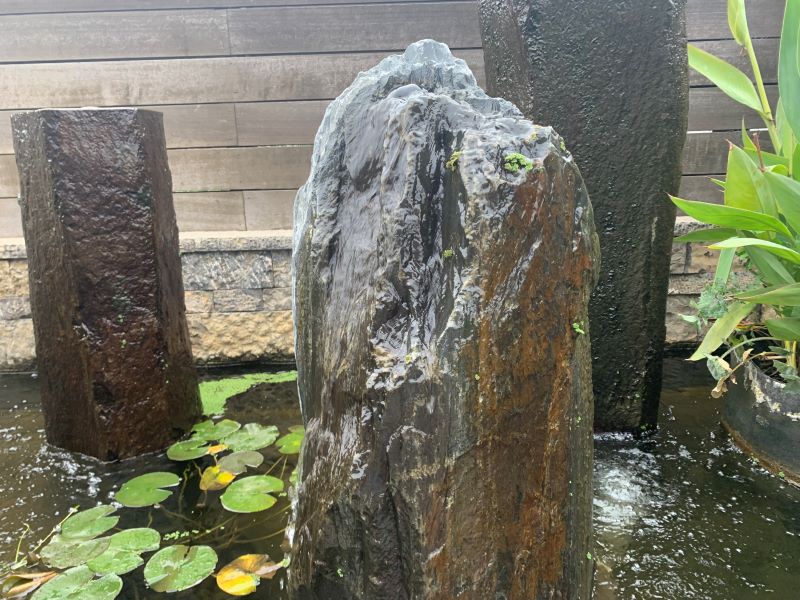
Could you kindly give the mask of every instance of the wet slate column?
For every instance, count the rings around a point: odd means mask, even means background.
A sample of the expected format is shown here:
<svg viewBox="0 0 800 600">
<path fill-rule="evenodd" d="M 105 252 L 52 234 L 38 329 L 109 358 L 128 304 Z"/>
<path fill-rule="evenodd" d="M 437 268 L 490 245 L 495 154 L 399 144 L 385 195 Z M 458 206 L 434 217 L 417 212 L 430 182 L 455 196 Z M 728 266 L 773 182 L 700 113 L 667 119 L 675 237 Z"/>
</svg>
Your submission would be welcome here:
<svg viewBox="0 0 800 600">
<path fill-rule="evenodd" d="M 603 429 L 639 430 L 656 424 L 660 390 L 669 260 L 675 213 L 666 193 L 677 193 L 681 174 L 681 154 L 687 127 L 688 93 L 684 0 L 479 0 L 488 92 L 511 100 L 533 121 L 552 125 L 564 138 L 579 165 L 593 204 L 601 248 L 601 275 L 590 306 L 596 427 Z"/>
<path fill-rule="evenodd" d="M 12 119 L 15 152 L 20 177 L 23 226 L 28 256 L 31 302 L 47 438 L 54 445 L 105 459 L 128 457 L 163 448 L 191 427 L 200 415 L 199 395 L 186 321 L 177 231 L 161 113 L 132 109 L 82 109 L 78 110 L 43 110 L 15 115 Z"/>
<path fill-rule="evenodd" d="M 312 170 L 295 203 L 294 306 L 299 391 L 307 434 L 302 451 L 296 511 L 291 521 L 292 556 L 289 589 L 295 600 L 528 600 L 536 598 L 588 599 L 591 593 L 592 409 L 589 340 L 585 330 L 589 295 L 596 276 L 597 243 L 588 196 L 573 160 L 552 128 L 535 126 L 507 101 L 487 97 L 463 61 L 453 58 L 446 46 L 429 41 L 419 42 L 360 76 L 328 109 L 315 141 Z"/>
</svg>

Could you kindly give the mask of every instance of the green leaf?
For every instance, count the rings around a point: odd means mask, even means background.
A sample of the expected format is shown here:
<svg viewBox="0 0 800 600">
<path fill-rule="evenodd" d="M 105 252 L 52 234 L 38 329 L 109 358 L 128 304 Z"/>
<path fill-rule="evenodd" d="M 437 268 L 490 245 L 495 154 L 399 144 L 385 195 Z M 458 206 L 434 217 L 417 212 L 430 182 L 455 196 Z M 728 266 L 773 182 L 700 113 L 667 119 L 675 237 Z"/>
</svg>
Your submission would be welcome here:
<svg viewBox="0 0 800 600">
<path fill-rule="evenodd" d="M 235 452 L 222 458 L 219 462 L 219 466 L 221 470 L 237 475 L 245 472 L 248 467 L 255 468 L 261 465 L 264 461 L 264 457 L 261 453 L 254 451 L 243 451 L 241 452 Z"/>
<path fill-rule="evenodd" d="M 289 428 L 290 433 L 284 436 L 277 441 L 280 453 L 289 455 L 299 453 L 305 433 L 303 426 L 294 426 Z"/>
<path fill-rule="evenodd" d="M 737 235 L 737 230 L 728 228 L 709 228 L 694 231 L 675 238 L 673 241 L 677 243 L 709 243 L 724 240 Z"/>
<path fill-rule="evenodd" d="M 715 272 L 714 284 L 720 288 L 724 288 L 727 284 L 735 256 L 736 252 L 736 248 L 726 248 L 721 251 L 720 254 Z"/>
<path fill-rule="evenodd" d="M 793 151 L 796 144 L 796 139 L 793 131 L 787 119 L 784 107 L 783 101 L 779 98 L 776 113 L 776 126 L 778 134 L 778 139 L 780 146 L 777 150 L 787 161 L 791 160 Z"/>
<path fill-rule="evenodd" d="M 773 337 L 788 341 L 800 341 L 800 318 L 784 317 L 786 318 L 768 319 L 765 322 L 770 333 Z"/>
<path fill-rule="evenodd" d="M 137 569 L 144 561 L 141 557 L 141 553 L 157 550 L 160 545 L 161 537 L 159 532 L 150 528 L 136 528 L 125 530 L 111 536 L 108 549 L 97 557 L 88 561 L 87 566 L 98 575 L 103 575 L 111 573 L 121 575 Z"/>
<path fill-rule="evenodd" d="M 728 0 L 727 9 L 729 26 L 734 38 L 739 45 L 745 46 L 750 36 L 746 16 L 744 0 Z"/>
<path fill-rule="evenodd" d="M 756 268 L 763 281 L 771 285 L 781 285 L 794 282 L 794 279 L 777 257 L 764 250 L 753 246 L 745 247 L 745 253 Z"/>
<path fill-rule="evenodd" d="M 783 105 L 786 118 L 792 129 L 796 138 L 800 140 L 800 3 L 796 0 L 787 0 L 783 23 L 780 46 L 778 77 L 779 87 L 779 92 Z"/>
<path fill-rule="evenodd" d="M 115 496 L 115 500 L 128 507 L 140 507 L 158 504 L 170 496 L 172 492 L 161 488 L 167 488 L 177 486 L 180 482 L 180 477 L 172 473 L 164 472 L 154 472 L 136 477 L 123 484 Z"/>
<path fill-rule="evenodd" d="M 202 439 L 190 439 L 184 441 L 178 442 L 169 447 L 167 451 L 167 457 L 176 461 L 187 461 L 196 459 L 201 457 L 207 455 L 209 446 L 207 442 Z"/>
<path fill-rule="evenodd" d="M 221 440 L 235 432 L 241 428 L 241 424 L 235 421 L 229 419 L 225 419 L 217 423 L 209 420 L 196 424 L 193 428 L 192 440 L 215 441 Z"/>
<path fill-rule="evenodd" d="M 116 526 L 120 518 L 106 516 L 116 511 L 115 507 L 107 505 L 99 505 L 99 506 L 83 511 L 77 513 L 65 520 L 61 527 L 60 535 L 64 540 L 71 541 L 87 540 L 92 539 L 102 534 Z"/>
<path fill-rule="evenodd" d="M 121 579 L 115 575 L 108 575 L 98 579 L 94 579 L 94 574 L 87 566 L 79 566 L 65 572 L 44 584 L 33 596 L 31 600 L 113 600 L 121 591 L 123 584 Z"/>
<path fill-rule="evenodd" d="M 754 246 L 762 248 L 775 255 L 796 264 L 800 264 L 800 253 L 783 245 L 755 238 L 731 238 L 731 239 L 716 243 L 709 246 L 712 249 L 739 248 L 743 247 Z"/>
<path fill-rule="evenodd" d="M 150 587 L 157 592 L 176 592 L 190 588 L 200 583 L 213 573 L 218 560 L 216 552 L 210 546 L 194 546 L 177 545 L 164 548 L 151 557 L 144 568 L 144 577 Z"/>
<path fill-rule="evenodd" d="M 270 493 L 283 491 L 284 485 L 283 480 L 270 476 L 258 475 L 244 478 L 233 482 L 226 490 L 221 497 L 221 503 L 226 510 L 237 513 L 252 513 L 266 510 L 275 504 L 277 500 Z"/>
<path fill-rule="evenodd" d="M 727 62 L 708 53 L 689 43 L 688 47 L 689 65 L 712 82 L 722 91 L 734 100 L 756 111 L 761 114 L 762 108 L 758 95 L 753 84 L 747 76 L 741 71 Z"/>
<path fill-rule="evenodd" d="M 64 569 L 80 565 L 100 555 L 107 550 L 110 544 L 110 538 L 102 538 L 89 540 L 67 541 L 63 537 L 56 535 L 51 540 L 41 551 L 42 560 L 48 565 L 57 569 Z"/>
<path fill-rule="evenodd" d="M 758 212 L 722 205 L 684 200 L 670 196 L 674 204 L 688 215 L 704 223 L 732 229 L 758 231 L 773 231 L 792 236 L 784 224 L 774 217 Z"/>
<path fill-rule="evenodd" d="M 222 442 L 235 452 L 259 450 L 273 444 L 280 434 L 276 426 L 263 426 L 257 423 L 249 423 L 234 433 L 224 438 Z"/>
<path fill-rule="evenodd" d="M 729 150 L 727 166 L 726 184 L 724 202 L 726 206 L 760 212 L 773 216 L 777 216 L 771 196 L 758 166 L 750 157 L 747 152 L 731 144 Z"/>
<path fill-rule="evenodd" d="M 800 183 L 788 177 L 768 172 L 764 174 L 765 181 L 770 188 L 778 210 L 784 217 L 789 226 L 797 233 L 800 234 Z"/>
<path fill-rule="evenodd" d="M 696 352 L 689 359 L 695 361 L 705 358 L 716 350 L 724 343 L 739 324 L 753 309 L 755 305 L 748 302 L 736 302 L 730 306 L 727 313 L 722 317 L 716 320 L 709 330 Z"/>
<path fill-rule="evenodd" d="M 739 299 L 748 302 L 758 303 L 779 306 L 800 306 L 800 283 L 795 283 L 783 286 L 775 286 L 758 290 L 752 290 L 735 295 Z"/>
</svg>

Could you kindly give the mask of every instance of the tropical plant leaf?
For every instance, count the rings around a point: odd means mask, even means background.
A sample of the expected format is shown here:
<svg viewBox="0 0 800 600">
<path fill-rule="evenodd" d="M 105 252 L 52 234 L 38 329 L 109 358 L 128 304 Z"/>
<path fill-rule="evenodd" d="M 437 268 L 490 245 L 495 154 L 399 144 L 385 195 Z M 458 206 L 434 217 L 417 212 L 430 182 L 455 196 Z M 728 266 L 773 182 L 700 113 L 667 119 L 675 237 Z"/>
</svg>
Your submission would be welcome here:
<svg viewBox="0 0 800 600">
<path fill-rule="evenodd" d="M 67 541 L 73 541 L 90 540 L 106 532 L 116 526 L 119 520 L 118 516 L 112 517 L 107 516 L 116 511 L 115 506 L 105 505 L 100 505 L 96 507 L 76 513 L 65 520 L 61 527 L 60 534 L 61 538 Z"/>
<path fill-rule="evenodd" d="M 711 243 L 728 239 L 737 235 L 737 230 L 728 228 L 710 228 L 706 229 L 702 229 L 687 233 L 674 239 L 674 243 Z"/>
<path fill-rule="evenodd" d="M 241 428 L 241 424 L 235 421 L 229 419 L 225 419 L 217 423 L 209 420 L 196 424 L 193 428 L 192 439 L 207 441 L 208 442 L 221 440 L 235 432 Z"/>
<path fill-rule="evenodd" d="M 222 470 L 237 475 L 245 472 L 248 467 L 255 468 L 261 465 L 264 461 L 264 457 L 260 452 L 252 451 L 244 451 L 240 452 L 235 452 L 220 459 L 219 466 Z"/>
<path fill-rule="evenodd" d="M 788 285 L 771 287 L 758 290 L 753 290 L 737 294 L 736 298 L 746 302 L 756 303 L 780 306 L 800 306 L 800 283 L 794 283 Z"/>
<path fill-rule="evenodd" d="M 723 205 L 719 205 L 702 202 L 684 200 L 670 196 L 674 204 L 688 215 L 704 223 L 721 227 L 740 230 L 761 231 L 768 231 L 782 233 L 790 237 L 791 235 L 785 225 L 773 216 L 753 211 Z"/>
<path fill-rule="evenodd" d="M 255 592 L 261 579 L 272 579 L 279 570 L 284 567 L 283 563 L 276 563 L 270 560 L 270 556 L 263 554 L 247 554 L 239 557 L 221 569 L 216 577 L 218 587 L 225 592 L 234 596 L 244 596 Z"/>
<path fill-rule="evenodd" d="M 93 572 L 87 566 L 83 565 L 68 570 L 44 584 L 33 596 L 31 600 L 114 600 L 122 589 L 123 582 L 117 575 L 108 575 L 95 580 Z"/>
<path fill-rule="evenodd" d="M 767 171 L 764 175 L 765 180 L 770 188 L 778 210 L 784 217 L 789 226 L 798 234 L 800 234 L 800 183 L 786 176 L 780 175 L 773 173 Z"/>
<path fill-rule="evenodd" d="M 237 480 L 228 487 L 221 497 L 221 503 L 226 510 L 237 513 L 251 513 L 266 510 L 276 503 L 276 498 L 269 494 L 283 491 L 285 485 L 281 479 L 265 475 L 256 475 Z"/>
<path fill-rule="evenodd" d="M 204 491 L 217 491 L 225 488 L 235 479 L 236 475 L 230 472 L 224 470 L 218 465 L 214 465 L 208 467 L 202 472 L 199 488 Z"/>
<path fill-rule="evenodd" d="M 744 0 L 728 0 L 727 7 L 728 21 L 730 30 L 738 44 L 744 46 L 747 44 L 750 37 L 747 23 Z"/>
<path fill-rule="evenodd" d="M 108 549 L 103 553 L 87 562 L 87 566 L 98 575 L 103 575 L 111 573 L 121 575 L 137 569 L 144 561 L 141 557 L 142 553 L 156 550 L 160 547 L 161 537 L 159 532 L 150 528 L 136 528 L 118 532 L 109 538 L 110 543 Z"/>
<path fill-rule="evenodd" d="M 751 263 L 755 266 L 763 281 L 770 285 L 781 285 L 795 282 L 794 278 L 779 259 L 775 256 L 764 250 L 753 246 L 745 247 L 745 252 Z"/>
<path fill-rule="evenodd" d="M 725 248 L 720 253 L 718 260 L 714 278 L 714 285 L 723 288 L 726 286 L 729 278 L 736 252 L 736 248 Z"/>
<path fill-rule="evenodd" d="M 174 545 L 162 549 L 151 557 L 144 568 L 144 577 L 150 587 L 157 592 L 176 592 L 190 588 L 200 583 L 214 571 L 218 560 L 216 552 L 210 546 L 196 546 Z"/>
<path fill-rule="evenodd" d="M 800 3 L 796 0 L 787 0 L 783 23 L 780 45 L 778 77 L 779 87 L 779 92 L 783 105 L 785 116 L 793 131 L 795 138 L 800 139 Z"/>
<path fill-rule="evenodd" d="M 731 238 L 731 239 L 716 243 L 709 246 L 712 249 L 719 249 L 738 248 L 752 246 L 762 248 L 771 253 L 777 256 L 793 263 L 800 264 L 800 253 L 783 245 L 768 241 L 755 238 Z"/>
<path fill-rule="evenodd" d="M 301 448 L 303 439 L 305 434 L 305 429 L 301 426 L 294 426 L 289 428 L 290 433 L 282 437 L 276 442 L 280 453 L 290 455 L 299 453 Z"/>
<path fill-rule="evenodd" d="M 724 343 L 739 324 L 753 309 L 755 305 L 748 302 L 737 302 L 730 305 L 727 313 L 722 317 L 716 320 L 707 333 L 699 347 L 689 359 L 693 361 L 704 359 L 720 347 Z"/>
<path fill-rule="evenodd" d="M 105 552 L 111 543 L 109 537 L 87 540 L 68 541 L 56 534 L 41 551 L 41 557 L 44 563 L 56 569 L 64 569 L 81 565 Z"/>
<path fill-rule="evenodd" d="M 777 216 L 772 198 L 758 166 L 745 150 L 731 144 L 729 148 L 724 199 L 725 206 L 748 210 L 766 214 L 773 217 Z"/>
<path fill-rule="evenodd" d="M 257 423 L 250 423 L 245 425 L 239 430 L 224 438 L 223 441 L 230 449 L 236 452 L 259 450 L 268 446 L 275 442 L 279 435 L 278 427 L 272 426 L 264 426 Z"/>
<path fill-rule="evenodd" d="M 209 444 L 202 439 L 196 439 L 192 438 L 188 440 L 178 442 L 169 447 L 167 451 L 167 455 L 171 460 L 180 461 L 187 461 L 199 458 L 208 454 Z"/>
<path fill-rule="evenodd" d="M 115 496 L 115 500 L 128 507 L 137 507 L 150 506 L 161 502 L 170 496 L 172 492 L 162 488 L 168 488 L 176 486 L 180 483 L 180 477 L 172 473 L 164 472 L 154 472 L 136 477 L 123 484 Z"/>
<path fill-rule="evenodd" d="M 774 319 L 767 319 L 765 322 L 769 331 L 771 336 L 782 340 L 791 341 L 800 341 L 800 318 L 788 317 Z"/>
<path fill-rule="evenodd" d="M 710 54 L 689 43 L 688 47 L 689 65 L 712 82 L 722 91 L 732 99 L 762 114 L 761 103 L 753 83 L 744 73 L 729 63 Z"/>
</svg>

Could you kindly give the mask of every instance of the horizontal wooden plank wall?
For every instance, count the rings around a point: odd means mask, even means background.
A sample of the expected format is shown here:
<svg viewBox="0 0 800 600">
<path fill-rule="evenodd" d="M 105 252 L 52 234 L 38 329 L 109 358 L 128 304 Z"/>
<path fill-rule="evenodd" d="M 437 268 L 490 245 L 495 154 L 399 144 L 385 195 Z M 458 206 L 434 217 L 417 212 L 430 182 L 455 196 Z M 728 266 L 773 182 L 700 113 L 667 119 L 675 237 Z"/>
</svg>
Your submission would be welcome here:
<svg viewBox="0 0 800 600">
<path fill-rule="evenodd" d="M 306 178 L 314 135 L 327 105 L 360 72 L 419 38 L 432 37 L 448 43 L 483 83 L 483 61 L 475 0 L 1 0 L 0 5 L 0 173 L 0 237 L 20 235 L 19 211 L 15 198 L 18 191 L 9 120 L 16 111 L 52 106 L 141 106 L 163 111 L 180 228 L 184 231 L 266 229 L 290 227 L 294 191 Z M 755 127 L 755 117 L 717 92 L 699 75 L 691 74 L 690 133 L 685 154 L 682 196 L 708 199 L 718 195 L 706 176 L 723 173 L 727 139 L 736 139 L 743 116 Z M 687 32 L 697 44 L 747 70 L 749 65 L 728 33 L 725 0 L 689 0 Z M 751 29 L 770 91 L 774 97 L 782 0 L 747 0 Z"/>
</svg>

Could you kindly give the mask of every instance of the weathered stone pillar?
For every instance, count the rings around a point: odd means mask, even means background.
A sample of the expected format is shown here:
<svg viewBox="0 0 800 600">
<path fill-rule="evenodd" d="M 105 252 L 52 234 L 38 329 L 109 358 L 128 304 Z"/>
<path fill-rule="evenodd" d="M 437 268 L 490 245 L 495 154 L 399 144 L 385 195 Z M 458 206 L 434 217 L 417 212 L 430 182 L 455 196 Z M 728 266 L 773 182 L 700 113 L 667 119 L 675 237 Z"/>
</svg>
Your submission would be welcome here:
<svg viewBox="0 0 800 600">
<path fill-rule="evenodd" d="M 76 110 L 41 110 L 12 117 L 15 153 L 20 176 L 23 225 L 29 263 L 30 293 L 47 440 L 54 445 L 106 459 L 122 458 L 161 449 L 192 426 L 200 414 L 199 396 L 186 322 L 177 230 L 161 113 L 133 109 L 84 109 Z"/>
<path fill-rule="evenodd" d="M 486 97 L 464 62 L 453 58 L 446 46 L 427 39 L 362 74 L 330 106 L 316 138 L 311 176 L 298 195 L 295 207 L 294 304 L 299 388 L 307 435 L 302 452 L 298 504 L 292 520 L 291 591 L 294 599 L 312 600 L 465 600 L 554 598 L 585 599 L 590 597 L 592 565 L 590 550 L 592 411 L 587 309 L 597 251 L 590 204 L 576 166 L 553 129 L 532 125 L 508 101 Z"/>
<path fill-rule="evenodd" d="M 602 429 L 639 430 L 656 424 L 660 389 L 669 265 L 675 213 L 666 193 L 678 192 L 681 172 L 681 153 L 687 127 L 688 93 L 684 0 L 479 0 L 488 92 L 512 100 L 528 119 L 552 125 L 564 138 L 580 167 L 592 202 L 601 246 L 601 275 L 590 306 L 596 425 Z"/>
</svg>

